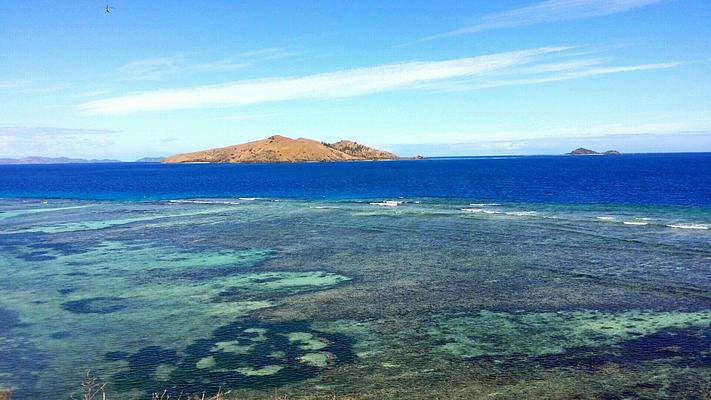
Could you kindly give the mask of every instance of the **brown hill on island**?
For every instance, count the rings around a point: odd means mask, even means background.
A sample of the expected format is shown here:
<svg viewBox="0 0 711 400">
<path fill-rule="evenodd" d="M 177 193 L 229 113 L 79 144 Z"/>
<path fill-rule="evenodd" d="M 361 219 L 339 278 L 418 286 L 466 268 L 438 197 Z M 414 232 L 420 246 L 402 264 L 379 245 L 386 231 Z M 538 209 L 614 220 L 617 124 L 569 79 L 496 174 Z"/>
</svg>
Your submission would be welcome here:
<svg viewBox="0 0 711 400">
<path fill-rule="evenodd" d="M 396 155 L 392 153 L 368 147 L 353 141 L 346 140 L 342 140 L 332 144 L 323 143 L 327 146 L 350 155 L 359 159 L 374 160 L 378 160 L 399 159 Z"/>
<path fill-rule="evenodd" d="M 264 163 L 287 162 L 348 161 L 367 160 L 398 159 L 395 155 L 348 141 L 341 141 L 333 144 L 329 144 L 303 138 L 293 139 L 278 135 L 265 139 L 232 146 L 170 156 L 162 160 L 163 163 Z"/>
<path fill-rule="evenodd" d="M 616 150 L 610 150 L 603 152 L 603 153 L 584 148 L 579 148 L 574 150 L 569 153 L 565 153 L 568 155 L 616 155 L 620 154 L 620 152 Z"/>
</svg>

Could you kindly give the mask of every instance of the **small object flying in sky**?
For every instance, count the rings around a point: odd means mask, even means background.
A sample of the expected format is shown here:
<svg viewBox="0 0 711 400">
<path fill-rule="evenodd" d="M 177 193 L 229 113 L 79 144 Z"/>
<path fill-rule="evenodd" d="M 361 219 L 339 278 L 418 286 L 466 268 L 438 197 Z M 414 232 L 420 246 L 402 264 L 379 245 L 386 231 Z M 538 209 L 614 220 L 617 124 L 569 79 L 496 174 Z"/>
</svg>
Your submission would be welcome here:
<svg viewBox="0 0 711 400">
<path fill-rule="evenodd" d="M 107 4 L 105 7 L 105 13 L 109 13 L 113 10 L 115 9 L 115 8 Z"/>
</svg>

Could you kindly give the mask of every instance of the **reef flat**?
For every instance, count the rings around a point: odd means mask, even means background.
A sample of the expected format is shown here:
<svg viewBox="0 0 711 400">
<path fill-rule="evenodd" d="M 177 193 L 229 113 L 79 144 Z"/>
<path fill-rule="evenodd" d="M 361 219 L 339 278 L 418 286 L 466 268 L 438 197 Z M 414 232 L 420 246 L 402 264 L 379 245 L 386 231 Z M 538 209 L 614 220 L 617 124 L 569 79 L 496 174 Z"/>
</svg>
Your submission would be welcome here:
<svg viewBox="0 0 711 400">
<path fill-rule="evenodd" d="M 241 398 L 263 398 L 277 390 L 294 398 L 316 398 L 334 393 L 368 399 L 397 398 L 704 398 L 711 390 L 711 210 L 669 206 L 561 205 L 526 203 L 495 204 L 469 199 L 377 199 L 318 201 L 232 198 L 167 201 L 0 200 L 0 387 L 13 387 L 16 399 L 69 398 L 88 369 L 107 382 L 109 391 L 128 399 L 145 398 L 150 391 L 191 392 L 229 388 Z"/>
</svg>

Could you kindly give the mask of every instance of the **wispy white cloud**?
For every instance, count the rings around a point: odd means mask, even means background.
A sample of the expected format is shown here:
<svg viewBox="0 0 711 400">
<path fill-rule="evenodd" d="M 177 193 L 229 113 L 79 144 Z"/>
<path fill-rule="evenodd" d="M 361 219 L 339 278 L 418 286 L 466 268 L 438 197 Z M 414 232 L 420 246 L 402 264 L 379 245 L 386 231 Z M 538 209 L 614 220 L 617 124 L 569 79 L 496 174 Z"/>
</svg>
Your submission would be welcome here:
<svg viewBox="0 0 711 400">
<path fill-rule="evenodd" d="M 485 15 L 460 28 L 426 37 L 420 41 L 426 41 L 445 38 L 494 29 L 510 28 L 529 25 L 608 15 L 620 13 L 668 0 L 544 0 L 521 8 Z"/>
<path fill-rule="evenodd" d="M 169 76 L 193 72 L 208 71 L 223 71 L 244 68 L 262 62 L 293 57 L 305 54 L 307 52 L 291 50 L 283 47 L 273 47 L 240 53 L 226 58 L 205 62 L 197 62 L 193 60 L 194 54 L 186 53 L 167 56 L 149 58 L 132 62 L 121 66 L 118 70 L 121 79 L 128 80 L 157 80 Z"/>
<path fill-rule="evenodd" d="M 87 89 L 83 83 L 68 81 L 62 81 L 43 79 L 39 80 L 19 79 L 14 80 L 0 80 L 0 90 L 7 90 L 17 94 L 42 95 L 60 93 L 63 95 L 67 94 L 78 97 L 91 97 L 109 93 L 109 90 Z"/>
<path fill-rule="evenodd" d="M 218 120 L 230 120 L 234 121 L 251 120 L 257 119 L 266 118 L 279 115 L 275 113 L 271 113 L 269 114 L 251 114 L 229 115 L 216 118 Z"/>
<path fill-rule="evenodd" d="M 187 61 L 187 57 L 182 55 L 176 56 L 154 57 L 131 62 L 122 66 L 117 70 L 122 79 L 127 80 L 152 80 L 159 79 L 165 76 L 174 74 L 184 69 Z"/>
<path fill-rule="evenodd" d="M 444 61 L 410 62 L 316 74 L 300 77 L 281 77 L 239 81 L 216 85 L 211 85 L 177 89 L 153 91 L 87 102 L 79 105 L 79 109 L 90 114 L 107 114 L 206 107 L 243 105 L 287 100 L 349 97 L 390 90 L 405 88 L 419 83 L 475 75 L 524 64 L 534 61 L 537 56 L 568 50 L 570 47 L 545 47 L 540 48 Z"/>
<path fill-rule="evenodd" d="M 0 89 L 13 89 L 22 88 L 27 86 L 31 84 L 31 82 L 27 80 L 0 80 Z"/>
<path fill-rule="evenodd" d="M 81 103 L 78 107 L 83 113 L 95 115 L 215 107 L 233 106 L 302 99 L 324 99 L 350 97 L 395 90 L 423 88 L 450 91 L 472 90 L 502 86 L 521 85 L 568 80 L 600 75 L 658 69 L 672 68 L 680 64 L 675 62 L 620 66 L 607 66 L 605 58 L 578 58 L 589 53 L 581 53 L 570 47 L 559 46 L 538 48 L 442 61 L 417 61 L 346 70 L 296 77 L 278 77 L 230 82 L 222 84 L 142 92 Z M 230 119 L 251 119 L 255 116 L 237 115 Z"/>
<path fill-rule="evenodd" d="M 291 50 L 285 47 L 271 47 L 273 48 L 268 48 L 244 52 L 232 57 L 235 58 L 248 60 L 254 62 L 281 59 L 307 54 L 309 52 L 297 50 Z"/>
<path fill-rule="evenodd" d="M 65 83 L 59 82 L 61 83 L 36 83 L 17 88 L 15 92 L 26 94 L 50 94 L 67 91 L 67 90 L 71 89 L 74 85 L 64 82 Z"/>
<path fill-rule="evenodd" d="M 570 80 L 600 75 L 614 74 L 650 70 L 667 69 L 677 67 L 683 63 L 678 62 L 669 62 L 665 63 L 657 63 L 627 66 L 607 67 L 577 68 L 576 63 L 570 63 L 569 68 L 564 68 L 565 63 L 541 65 L 539 69 L 544 72 L 549 67 L 553 73 L 520 78 L 516 74 L 511 74 L 506 78 L 500 79 L 490 76 L 477 80 L 450 82 L 439 85 L 440 89 L 451 91 L 467 91 L 506 86 L 514 86 L 536 84 Z M 532 71 L 538 68 L 532 67 Z"/>
<path fill-rule="evenodd" d="M 528 75 L 561 72 L 581 69 L 587 67 L 595 66 L 603 63 L 608 60 L 604 58 L 594 58 L 590 59 L 578 59 L 566 60 L 558 62 L 545 62 L 540 64 L 515 68 L 512 68 L 501 71 L 496 71 L 488 75 L 494 76 L 501 75 Z M 566 53 L 566 57 L 572 54 Z"/>
<path fill-rule="evenodd" d="M 83 92 L 76 94 L 77 97 L 95 97 L 107 94 L 111 92 L 110 90 L 92 90 Z"/>
</svg>

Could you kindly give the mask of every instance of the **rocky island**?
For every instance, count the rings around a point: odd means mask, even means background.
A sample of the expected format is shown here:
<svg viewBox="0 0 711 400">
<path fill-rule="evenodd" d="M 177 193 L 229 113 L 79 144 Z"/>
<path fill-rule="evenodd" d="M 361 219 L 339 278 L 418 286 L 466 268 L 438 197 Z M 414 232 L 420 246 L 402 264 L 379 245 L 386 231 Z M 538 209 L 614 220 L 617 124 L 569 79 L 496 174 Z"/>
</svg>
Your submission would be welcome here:
<svg viewBox="0 0 711 400">
<path fill-rule="evenodd" d="M 568 155 L 576 156 L 597 155 L 619 155 L 620 153 L 619 151 L 615 150 L 608 150 L 604 152 L 599 152 L 584 148 L 578 148 L 568 153 L 565 154 Z"/>
<path fill-rule="evenodd" d="M 173 155 L 162 160 L 163 163 L 267 163 L 343 161 L 385 160 L 403 159 L 392 153 L 368 147 L 352 141 L 344 140 L 334 143 L 327 143 L 304 138 L 292 139 L 278 134 L 265 139 L 226 147 L 210 149 L 202 151 Z"/>
</svg>

